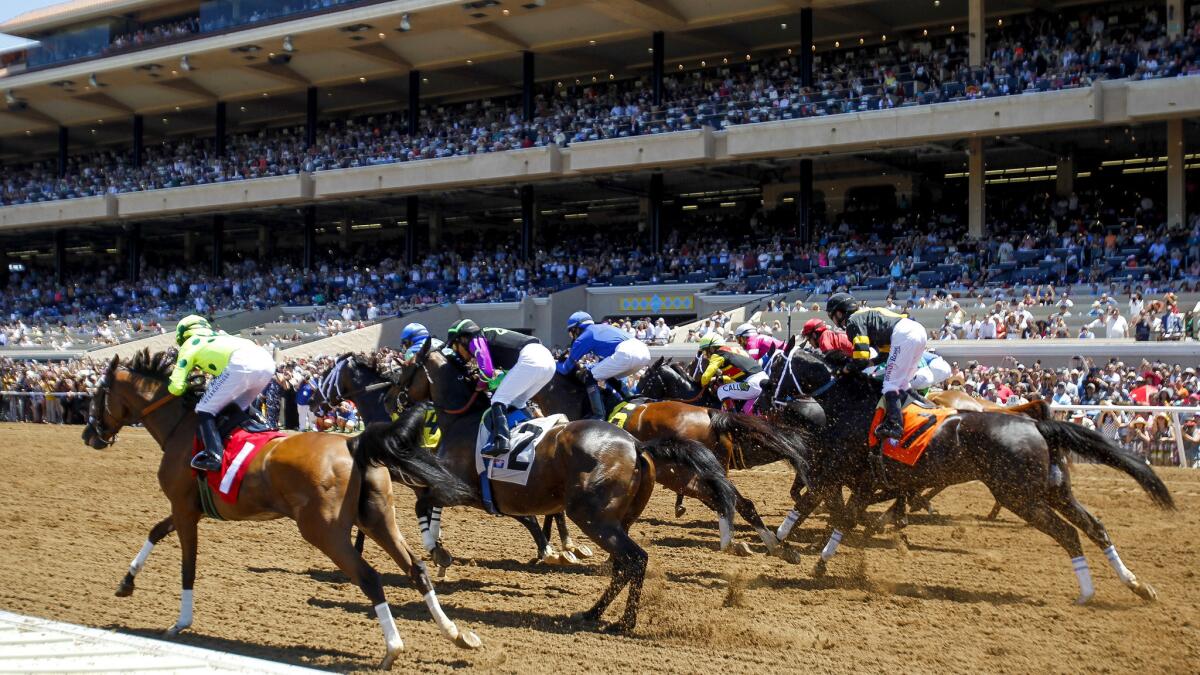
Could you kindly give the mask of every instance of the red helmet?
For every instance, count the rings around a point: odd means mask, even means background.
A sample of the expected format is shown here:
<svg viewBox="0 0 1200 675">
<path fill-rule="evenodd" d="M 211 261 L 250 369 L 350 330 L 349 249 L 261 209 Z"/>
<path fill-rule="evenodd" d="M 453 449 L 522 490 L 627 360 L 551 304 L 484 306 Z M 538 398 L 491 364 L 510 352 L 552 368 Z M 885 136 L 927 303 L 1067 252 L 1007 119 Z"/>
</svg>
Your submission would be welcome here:
<svg viewBox="0 0 1200 675">
<path fill-rule="evenodd" d="M 806 321 L 802 329 L 802 336 L 806 337 L 815 334 L 819 334 L 828 329 L 827 323 L 820 319 L 815 318 Z"/>
</svg>

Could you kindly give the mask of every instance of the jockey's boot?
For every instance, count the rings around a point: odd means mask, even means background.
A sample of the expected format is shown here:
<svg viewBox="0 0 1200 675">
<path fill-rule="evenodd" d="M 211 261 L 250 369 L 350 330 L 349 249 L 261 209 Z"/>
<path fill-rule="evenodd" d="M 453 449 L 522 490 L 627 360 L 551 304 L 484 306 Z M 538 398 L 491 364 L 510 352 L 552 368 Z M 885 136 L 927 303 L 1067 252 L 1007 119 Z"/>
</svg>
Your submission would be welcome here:
<svg viewBox="0 0 1200 675">
<path fill-rule="evenodd" d="M 603 399 L 603 395 L 597 382 L 590 378 L 585 387 L 588 400 L 591 411 L 587 418 L 601 420 L 605 419 L 607 410 Z"/>
<path fill-rule="evenodd" d="M 218 431 L 215 418 L 212 414 L 200 412 L 197 416 L 198 420 L 198 432 L 204 448 L 191 459 L 191 467 L 199 471 L 210 472 L 217 472 L 221 470 L 223 454 L 223 445 L 221 437 Z"/>
<path fill-rule="evenodd" d="M 885 414 L 883 419 L 876 430 L 876 435 L 881 438 L 888 438 L 899 440 L 903 435 L 903 424 L 901 406 L 901 392 L 885 392 L 884 397 Z"/>
<path fill-rule="evenodd" d="M 489 457 L 498 457 L 506 454 L 511 451 L 509 431 L 506 416 L 506 405 L 501 403 L 493 403 L 489 411 L 488 429 L 491 441 L 489 447 L 484 450 L 482 454 Z"/>
<path fill-rule="evenodd" d="M 251 433 L 262 433 L 274 430 L 254 405 L 244 410 L 247 416 L 247 421 L 242 425 L 245 430 Z"/>
<path fill-rule="evenodd" d="M 754 398 L 748 399 L 743 403 L 742 409 L 742 413 L 748 415 L 755 415 L 755 405 L 757 401 L 757 397 Z"/>
</svg>

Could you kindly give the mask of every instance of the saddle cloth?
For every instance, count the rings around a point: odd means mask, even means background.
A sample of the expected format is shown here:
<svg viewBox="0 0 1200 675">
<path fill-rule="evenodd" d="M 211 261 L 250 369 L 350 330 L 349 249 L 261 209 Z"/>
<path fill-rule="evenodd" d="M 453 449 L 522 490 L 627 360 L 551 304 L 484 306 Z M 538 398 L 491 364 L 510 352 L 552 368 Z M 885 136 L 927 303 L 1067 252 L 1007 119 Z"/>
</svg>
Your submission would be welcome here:
<svg viewBox="0 0 1200 675">
<path fill-rule="evenodd" d="M 881 448 L 884 456 L 911 466 L 915 465 L 945 422 L 957 415 L 958 410 L 949 408 L 928 408 L 916 403 L 910 403 L 902 410 L 903 422 L 903 435 L 899 442 L 885 442 Z M 881 442 L 875 431 L 882 420 L 885 412 L 881 404 L 876 410 L 869 430 L 869 443 L 873 447 Z"/>
<path fill-rule="evenodd" d="M 222 501 L 232 504 L 236 503 L 243 478 L 253 459 L 267 443 L 286 434 L 277 431 L 259 432 L 251 432 L 240 428 L 233 431 L 226 444 L 221 471 L 207 473 L 206 477 L 209 487 Z M 202 444 L 196 438 L 193 449 L 193 456 L 202 450 Z"/>
<path fill-rule="evenodd" d="M 613 408 L 607 419 L 608 422 L 617 426 L 623 429 L 628 422 L 629 418 L 640 405 L 648 401 L 648 399 L 639 397 L 629 401 L 621 401 Z"/>
<path fill-rule="evenodd" d="M 512 426 L 510 430 L 510 445 L 512 449 L 509 454 L 489 459 L 487 476 L 490 480 L 526 486 L 536 456 L 536 447 L 547 431 L 552 428 L 568 421 L 565 415 L 558 414 L 540 418 L 528 418 Z M 484 457 L 480 454 L 487 444 L 489 436 L 487 429 L 481 424 L 480 426 L 475 457 L 476 473 L 481 474 L 485 471 Z"/>
</svg>

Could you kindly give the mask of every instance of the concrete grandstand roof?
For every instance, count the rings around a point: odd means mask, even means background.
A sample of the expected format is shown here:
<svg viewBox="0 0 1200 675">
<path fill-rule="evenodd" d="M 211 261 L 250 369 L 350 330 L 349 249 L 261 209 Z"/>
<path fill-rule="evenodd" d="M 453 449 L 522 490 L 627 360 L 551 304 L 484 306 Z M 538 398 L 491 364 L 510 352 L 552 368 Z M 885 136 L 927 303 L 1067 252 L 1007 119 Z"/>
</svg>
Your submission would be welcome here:
<svg viewBox="0 0 1200 675">
<path fill-rule="evenodd" d="M 127 12 L 159 4 L 163 4 L 163 0 L 69 0 L 22 13 L 0 24 L 0 32 L 22 35 L 32 31 L 41 31 L 60 26 L 76 23 L 103 16 Z"/>
</svg>

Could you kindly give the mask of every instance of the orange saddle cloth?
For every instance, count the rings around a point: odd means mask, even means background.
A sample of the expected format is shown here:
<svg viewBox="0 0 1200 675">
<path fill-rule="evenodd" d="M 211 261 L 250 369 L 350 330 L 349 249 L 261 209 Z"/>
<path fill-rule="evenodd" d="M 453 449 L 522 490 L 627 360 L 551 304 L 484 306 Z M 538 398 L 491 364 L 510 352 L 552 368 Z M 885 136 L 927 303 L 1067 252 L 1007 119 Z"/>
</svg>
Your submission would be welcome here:
<svg viewBox="0 0 1200 675">
<path fill-rule="evenodd" d="M 888 439 L 883 443 L 882 452 L 884 456 L 911 466 L 915 465 L 944 422 L 959 412 L 955 409 L 947 408 L 926 408 L 910 402 L 903 410 L 903 436 L 898 442 Z M 875 431 L 882 420 L 885 412 L 882 405 L 876 409 L 869 431 L 869 442 L 872 448 L 881 442 Z"/>
</svg>

